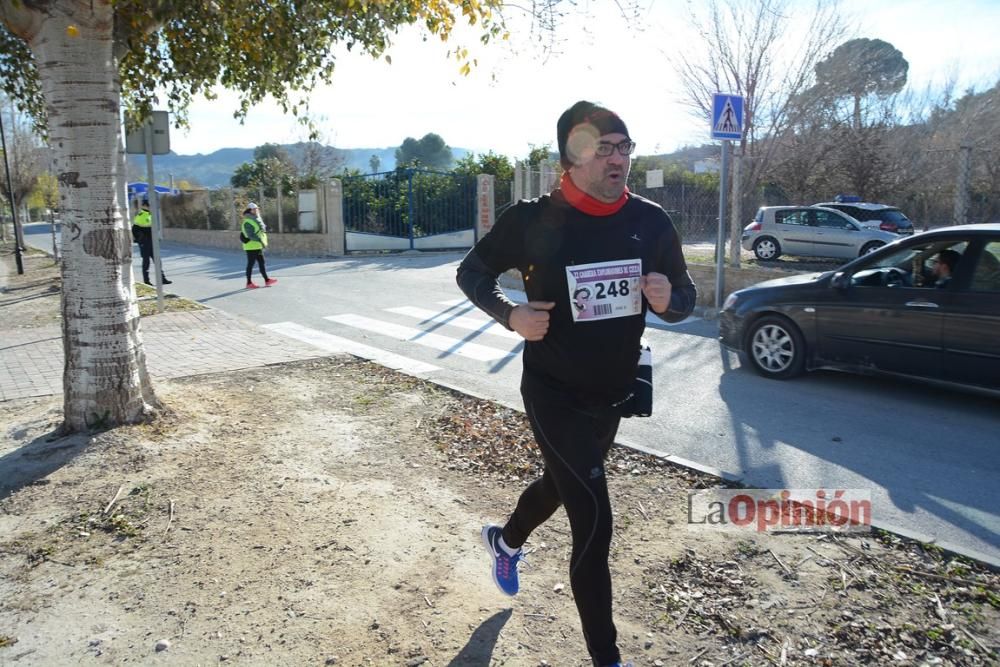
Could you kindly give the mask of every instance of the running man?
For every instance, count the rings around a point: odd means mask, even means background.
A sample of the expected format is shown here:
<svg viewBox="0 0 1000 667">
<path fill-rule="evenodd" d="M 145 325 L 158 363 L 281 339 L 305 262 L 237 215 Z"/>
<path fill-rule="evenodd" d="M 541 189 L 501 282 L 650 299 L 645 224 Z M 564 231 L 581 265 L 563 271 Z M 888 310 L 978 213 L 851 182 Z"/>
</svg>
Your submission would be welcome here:
<svg viewBox="0 0 1000 667">
<path fill-rule="evenodd" d="M 570 580 L 590 658 L 597 667 L 622 665 L 612 615 L 612 585 L 608 562 L 613 520 L 603 464 L 635 382 L 647 308 L 669 323 L 681 321 L 693 311 L 696 295 L 673 222 L 660 206 L 628 192 L 626 183 L 635 146 L 622 119 L 604 107 L 582 100 L 565 111 L 557 121 L 558 148 L 564 172 L 558 189 L 535 200 L 518 202 L 501 216 L 493 230 L 477 243 L 458 267 L 457 282 L 471 302 L 525 339 L 521 391 L 527 415 L 544 462 L 544 474 L 525 488 L 505 526 L 486 525 L 481 534 L 492 559 L 494 581 L 503 593 L 512 596 L 519 591 L 518 568 L 526 538 L 562 505 L 568 515 L 573 540 Z M 520 269 L 529 303 L 517 305 L 504 295 L 497 278 L 510 268 Z"/>
</svg>

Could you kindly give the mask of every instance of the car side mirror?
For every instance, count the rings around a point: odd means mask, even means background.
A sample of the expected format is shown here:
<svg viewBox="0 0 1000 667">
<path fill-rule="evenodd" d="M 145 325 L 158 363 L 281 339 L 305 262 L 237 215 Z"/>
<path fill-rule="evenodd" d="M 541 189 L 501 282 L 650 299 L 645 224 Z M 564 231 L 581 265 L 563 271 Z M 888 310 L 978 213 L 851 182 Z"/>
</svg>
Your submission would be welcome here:
<svg viewBox="0 0 1000 667">
<path fill-rule="evenodd" d="M 850 277 L 844 272 L 841 271 L 834 274 L 830 283 L 831 287 L 835 289 L 847 289 L 850 285 Z"/>
</svg>

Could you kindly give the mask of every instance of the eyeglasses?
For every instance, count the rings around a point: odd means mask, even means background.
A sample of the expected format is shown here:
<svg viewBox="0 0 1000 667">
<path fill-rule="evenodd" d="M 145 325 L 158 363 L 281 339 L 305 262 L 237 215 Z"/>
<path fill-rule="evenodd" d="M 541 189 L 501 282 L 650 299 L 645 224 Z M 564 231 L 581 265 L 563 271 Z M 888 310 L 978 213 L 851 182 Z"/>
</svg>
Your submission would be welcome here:
<svg viewBox="0 0 1000 667">
<path fill-rule="evenodd" d="M 630 155 L 635 151 L 636 143 L 629 140 L 625 140 L 617 144 L 613 144 L 608 142 L 599 142 L 595 149 L 596 156 L 605 157 L 610 156 L 616 148 L 621 155 L 626 156 Z"/>
</svg>

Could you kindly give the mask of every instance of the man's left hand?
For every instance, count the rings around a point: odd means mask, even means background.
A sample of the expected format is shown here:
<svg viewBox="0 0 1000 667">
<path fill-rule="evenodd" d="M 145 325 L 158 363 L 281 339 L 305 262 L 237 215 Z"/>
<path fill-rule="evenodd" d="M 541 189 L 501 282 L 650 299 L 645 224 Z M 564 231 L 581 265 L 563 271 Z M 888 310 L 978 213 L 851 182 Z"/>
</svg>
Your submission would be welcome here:
<svg viewBox="0 0 1000 667">
<path fill-rule="evenodd" d="M 640 286 L 645 297 L 650 307 L 655 313 L 660 314 L 664 313 L 669 307 L 671 295 L 671 285 L 666 275 L 654 271 L 642 276 L 640 282 Z"/>
</svg>

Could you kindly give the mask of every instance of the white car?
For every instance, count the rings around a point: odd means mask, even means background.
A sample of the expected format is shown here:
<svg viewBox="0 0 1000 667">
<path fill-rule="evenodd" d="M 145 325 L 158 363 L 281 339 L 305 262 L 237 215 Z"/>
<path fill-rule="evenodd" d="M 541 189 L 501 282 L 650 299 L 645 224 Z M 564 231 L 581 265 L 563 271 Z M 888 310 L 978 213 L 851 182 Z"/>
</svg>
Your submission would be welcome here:
<svg viewBox="0 0 1000 667">
<path fill-rule="evenodd" d="M 742 234 L 743 249 L 752 250 L 758 259 L 764 261 L 776 260 L 782 254 L 800 256 L 825 257 L 843 259 L 852 259 L 871 252 L 899 238 L 896 234 L 882 230 L 866 228 L 850 216 L 834 209 L 816 206 L 767 206 L 758 210 L 753 222 L 746 226 Z"/>
</svg>

